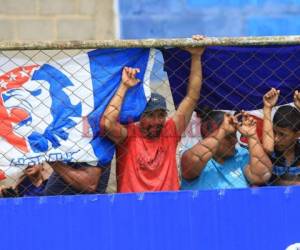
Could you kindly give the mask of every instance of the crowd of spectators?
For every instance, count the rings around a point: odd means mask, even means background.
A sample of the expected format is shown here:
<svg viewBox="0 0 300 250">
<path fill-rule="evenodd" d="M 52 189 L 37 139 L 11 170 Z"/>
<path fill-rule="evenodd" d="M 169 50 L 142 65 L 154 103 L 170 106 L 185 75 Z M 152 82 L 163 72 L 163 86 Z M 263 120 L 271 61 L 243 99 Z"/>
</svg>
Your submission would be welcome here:
<svg viewBox="0 0 300 250">
<path fill-rule="evenodd" d="M 197 108 L 197 104 L 200 97 L 202 82 L 202 74 L 201 57 L 205 48 L 185 48 L 191 54 L 191 65 L 187 93 L 173 115 L 169 118 L 165 97 L 157 93 L 152 93 L 145 109 L 138 122 L 125 125 L 119 122 L 119 114 L 127 91 L 139 83 L 137 76 L 140 70 L 136 68 L 124 67 L 122 74 L 122 79 L 118 89 L 108 105 L 100 121 L 101 135 L 110 139 L 116 146 L 116 164 L 117 192 L 122 193 L 158 191 L 199 190 L 233 188 L 240 188 L 275 185 L 296 185 L 300 183 L 300 92 L 294 91 L 294 104 L 275 107 L 281 91 L 273 88 L 262 96 L 264 105 L 263 110 L 263 134 L 261 139 L 257 133 L 257 123 L 255 118 L 246 112 L 231 113 L 223 111 Z M 0 192 L 3 197 L 9 197 L 93 193 L 104 193 L 107 185 L 111 166 L 103 166 L 96 162 L 89 163 L 51 162 L 53 172 L 49 178 L 45 178 L 42 173 L 44 165 L 30 166 L 25 169 L 23 174 L 15 187 L 1 187 Z M 194 114 L 201 120 L 201 126 L 197 127 L 199 134 L 199 138 L 185 138 L 180 141 Z M 247 139 L 247 146 L 239 145 L 237 132 Z M 194 40 L 202 40 L 203 36 L 195 36 Z M 179 155 L 179 162 L 177 158 L 177 152 L 180 142 Z M 272 119 L 272 109 L 276 110 Z"/>
</svg>

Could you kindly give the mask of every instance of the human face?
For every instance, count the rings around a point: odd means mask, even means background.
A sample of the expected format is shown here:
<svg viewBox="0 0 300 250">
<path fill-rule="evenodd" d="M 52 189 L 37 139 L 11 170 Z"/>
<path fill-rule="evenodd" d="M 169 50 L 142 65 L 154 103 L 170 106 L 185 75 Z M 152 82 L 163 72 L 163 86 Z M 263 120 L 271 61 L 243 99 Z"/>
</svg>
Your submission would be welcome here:
<svg viewBox="0 0 300 250">
<path fill-rule="evenodd" d="M 300 135 L 299 131 L 298 133 L 288 128 L 284 128 L 276 126 L 275 125 L 273 129 L 274 133 L 274 145 L 276 150 L 280 152 L 283 152 L 290 149 L 293 149 L 297 140 Z"/>
<path fill-rule="evenodd" d="M 234 132 L 227 135 L 221 140 L 219 142 L 218 148 L 216 154 L 217 157 L 224 159 L 234 156 L 235 152 L 235 147 L 237 143 L 237 139 L 236 132 Z"/>
<path fill-rule="evenodd" d="M 35 165 L 33 166 L 28 166 L 24 171 L 24 172 L 26 175 L 27 176 L 35 176 L 39 174 L 42 170 L 42 166 L 40 165 Z"/>
<path fill-rule="evenodd" d="M 159 137 L 167 117 L 167 112 L 164 110 L 159 109 L 154 111 L 148 112 L 143 113 L 143 114 L 140 120 L 140 127 L 143 133 L 147 138 L 152 139 Z"/>
</svg>

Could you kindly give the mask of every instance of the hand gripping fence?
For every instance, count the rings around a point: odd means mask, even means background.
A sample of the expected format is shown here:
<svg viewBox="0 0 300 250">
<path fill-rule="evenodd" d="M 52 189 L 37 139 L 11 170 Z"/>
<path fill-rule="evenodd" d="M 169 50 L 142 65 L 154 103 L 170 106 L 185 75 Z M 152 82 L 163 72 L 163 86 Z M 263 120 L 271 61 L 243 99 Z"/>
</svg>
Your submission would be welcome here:
<svg viewBox="0 0 300 250">
<path fill-rule="evenodd" d="M 201 60 L 203 75 L 203 80 L 200 98 L 187 128 L 182 135 L 176 154 L 179 184 L 185 176 L 181 167 L 184 153 L 222 125 L 212 118 L 212 112 L 221 111 L 230 114 L 235 127 L 241 126 L 231 138 L 237 142 L 236 146 L 248 150 L 251 138 L 248 134 L 251 125 L 255 124 L 256 133 L 259 139 L 251 150 L 263 149 L 271 163 L 268 167 L 271 174 L 270 178 L 251 183 L 247 186 L 284 185 L 300 184 L 300 155 L 298 110 L 300 99 L 295 92 L 300 89 L 300 36 L 273 36 L 266 37 L 206 38 L 197 42 L 191 38 L 183 39 L 109 40 L 103 41 L 68 41 L 0 42 L 0 142 L 1 146 L 0 167 L 0 185 L 1 196 L 6 197 L 89 193 L 116 193 L 120 172 L 116 167 L 116 159 L 121 155 L 114 154 L 115 146 L 100 128 L 101 118 L 113 97 L 122 78 L 123 67 L 139 67 L 140 71 L 137 76 L 144 86 L 128 93 L 128 102 L 124 104 L 119 121 L 126 125 L 138 121 L 152 92 L 157 92 L 166 98 L 168 116 L 172 117 L 185 96 L 190 74 L 191 56 L 185 49 L 202 47 L 206 48 Z M 255 176 L 260 171 L 259 166 L 265 161 L 263 156 L 251 159 L 254 168 L 247 169 L 250 159 L 241 172 L 232 170 L 231 178 L 242 179 L 250 175 Z M 272 93 L 265 96 L 273 88 L 280 91 L 277 100 Z M 252 118 L 247 120 L 245 115 L 240 115 L 245 109 Z M 212 181 L 207 188 L 218 188 L 216 182 Z M 204 154 L 194 152 L 200 163 Z M 192 187 L 191 182 L 186 182 L 186 188 Z M 198 174 L 198 178 L 205 172 L 205 168 Z M 218 173 L 227 181 L 225 173 Z M 290 108 L 279 109 L 286 105 Z M 128 149 L 123 148 L 122 154 Z"/>
</svg>

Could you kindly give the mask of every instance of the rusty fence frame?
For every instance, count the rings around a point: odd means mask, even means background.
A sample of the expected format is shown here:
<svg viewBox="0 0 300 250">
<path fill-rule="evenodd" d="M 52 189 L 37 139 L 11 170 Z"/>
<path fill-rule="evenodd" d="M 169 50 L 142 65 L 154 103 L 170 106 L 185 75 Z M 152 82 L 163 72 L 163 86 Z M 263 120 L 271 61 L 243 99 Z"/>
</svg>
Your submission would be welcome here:
<svg viewBox="0 0 300 250">
<path fill-rule="evenodd" d="M 293 45 L 300 44 L 300 35 L 293 36 L 268 36 L 222 37 L 207 37 L 201 41 L 195 41 L 190 38 L 176 39 L 151 39 L 129 40 L 98 40 L 76 41 L 0 41 L 0 50 L 51 50 L 74 49 L 84 49 L 107 48 L 132 48 L 136 47 L 143 48 L 151 48 L 174 47 L 190 47 L 213 46 L 241 46 L 264 45 Z"/>
</svg>

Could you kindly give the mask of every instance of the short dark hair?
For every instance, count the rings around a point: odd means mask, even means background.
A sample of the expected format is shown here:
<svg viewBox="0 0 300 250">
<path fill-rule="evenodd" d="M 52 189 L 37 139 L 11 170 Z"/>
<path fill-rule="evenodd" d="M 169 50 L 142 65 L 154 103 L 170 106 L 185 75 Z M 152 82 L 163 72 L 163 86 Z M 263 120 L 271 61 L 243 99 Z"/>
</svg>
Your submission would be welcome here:
<svg viewBox="0 0 300 250">
<path fill-rule="evenodd" d="M 225 112 L 221 111 L 212 110 L 206 107 L 205 108 L 197 110 L 197 114 L 200 116 L 201 120 L 201 134 L 204 139 L 206 137 L 220 127 L 224 120 Z"/>
<path fill-rule="evenodd" d="M 273 125 L 278 127 L 291 129 L 292 130 L 295 132 L 296 132 L 300 131 L 300 111 L 298 110 L 294 107 L 290 105 L 284 105 L 286 106 L 281 106 L 275 113 L 274 117 L 273 118 Z"/>
</svg>

